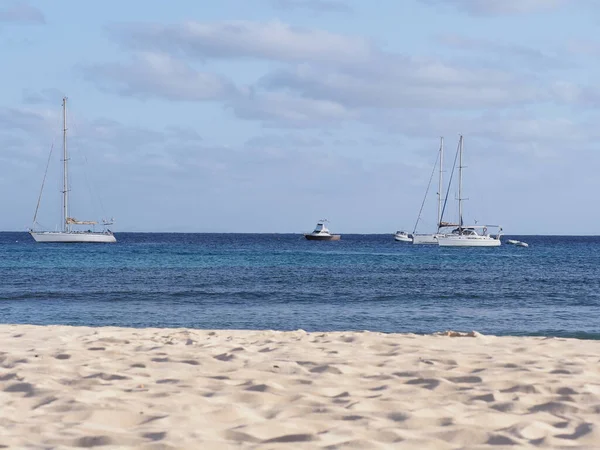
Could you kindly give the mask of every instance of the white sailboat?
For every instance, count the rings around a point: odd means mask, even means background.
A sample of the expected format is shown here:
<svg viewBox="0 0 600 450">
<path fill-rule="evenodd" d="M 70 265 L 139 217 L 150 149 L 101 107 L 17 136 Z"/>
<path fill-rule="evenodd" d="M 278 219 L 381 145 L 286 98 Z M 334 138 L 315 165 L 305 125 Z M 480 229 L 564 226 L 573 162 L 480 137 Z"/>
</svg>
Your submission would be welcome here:
<svg viewBox="0 0 600 450">
<path fill-rule="evenodd" d="M 63 188 L 62 221 L 63 229 L 60 231 L 34 231 L 33 227 L 29 232 L 36 242 L 45 243 L 112 243 L 116 242 L 116 238 L 110 230 L 96 231 L 91 230 L 81 231 L 74 230 L 72 226 L 77 225 L 94 226 L 98 223 L 94 221 L 81 221 L 69 216 L 69 202 L 68 169 L 67 134 L 67 98 L 64 96 L 62 105 L 63 115 Z M 39 203 L 39 199 L 33 221 L 35 226 Z M 102 226 L 111 225 L 113 222 L 103 221 Z"/>
<path fill-rule="evenodd" d="M 423 208 L 431 182 L 434 173 L 432 173 L 425 195 L 412 235 L 412 244 L 438 244 L 438 239 L 445 235 L 439 231 L 443 228 L 455 225 L 444 223 L 442 221 L 442 216 L 443 212 L 442 207 L 443 199 L 442 195 L 443 175 L 444 140 L 441 136 L 438 159 L 436 162 L 436 166 L 439 162 L 439 173 L 437 199 L 438 197 L 437 206 L 437 229 L 435 233 L 423 234 L 416 233 L 417 228 L 420 220 Z M 433 169 L 435 172 L 435 164 Z"/>
<path fill-rule="evenodd" d="M 502 228 L 496 225 L 485 225 L 463 226 L 462 201 L 462 173 L 463 165 L 462 161 L 463 153 L 463 136 L 461 135 L 459 139 L 459 179 L 458 192 L 459 214 L 459 225 L 451 233 L 438 238 L 438 245 L 446 247 L 496 247 L 501 245 L 501 238 Z M 494 237 L 487 232 L 489 227 L 495 227 L 499 229 L 498 233 Z"/>
</svg>

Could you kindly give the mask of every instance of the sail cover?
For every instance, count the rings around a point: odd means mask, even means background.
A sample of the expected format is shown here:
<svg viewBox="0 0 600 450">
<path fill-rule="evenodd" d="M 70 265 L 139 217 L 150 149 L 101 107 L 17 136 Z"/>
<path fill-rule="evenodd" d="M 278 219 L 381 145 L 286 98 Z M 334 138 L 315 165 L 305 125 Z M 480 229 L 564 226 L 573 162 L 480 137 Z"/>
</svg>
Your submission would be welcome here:
<svg viewBox="0 0 600 450">
<path fill-rule="evenodd" d="M 440 228 L 445 227 L 455 227 L 460 226 L 459 224 L 448 222 L 443 222 L 443 221 L 439 223 L 439 226 Z"/>
<path fill-rule="evenodd" d="M 94 221 L 80 221 L 74 218 L 69 217 L 66 222 L 68 223 L 66 224 L 81 225 L 94 225 L 98 223 Z"/>
</svg>

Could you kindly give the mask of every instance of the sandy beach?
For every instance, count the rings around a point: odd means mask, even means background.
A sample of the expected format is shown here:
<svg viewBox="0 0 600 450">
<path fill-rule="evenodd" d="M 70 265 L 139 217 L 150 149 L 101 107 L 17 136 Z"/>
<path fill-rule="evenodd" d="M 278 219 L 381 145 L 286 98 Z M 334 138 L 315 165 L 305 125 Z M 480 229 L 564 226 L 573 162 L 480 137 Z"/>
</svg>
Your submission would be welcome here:
<svg viewBox="0 0 600 450">
<path fill-rule="evenodd" d="M 100 328 L 52 326 L 1 325 L 0 336 L 0 447 L 15 448 L 85 447 L 162 449 L 175 448 L 225 449 L 230 448 L 392 448 L 397 449 L 570 448 L 600 448 L 600 342 L 569 339 L 434 335 L 427 336 L 357 332 L 315 333 L 295 332 Z"/>
</svg>

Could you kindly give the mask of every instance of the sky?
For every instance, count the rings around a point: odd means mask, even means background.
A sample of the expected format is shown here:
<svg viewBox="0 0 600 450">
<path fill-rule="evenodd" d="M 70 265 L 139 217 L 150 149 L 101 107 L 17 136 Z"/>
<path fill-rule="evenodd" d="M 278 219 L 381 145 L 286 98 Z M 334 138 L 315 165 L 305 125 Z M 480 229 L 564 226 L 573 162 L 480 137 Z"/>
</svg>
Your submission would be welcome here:
<svg viewBox="0 0 600 450">
<path fill-rule="evenodd" d="M 597 206 L 600 120 L 600 3 L 590 0 L 237 0 L 168 2 L 141 0 L 89 2 L 62 0 L 58 2 L 0 0 L 0 230 L 25 230 L 31 226 L 47 164 L 48 170 L 37 218 L 38 228 L 60 228 L 62 127 L 61 98 L 68 96 L 68 142 L 70 162 L 71 215 L 81 220 L 115 217 L 114 231 L 199 232 L 310 232 L 318 219 L 328 218 L 331 231 L 343 233 L 390 233 L 402 229 L 412 231 L 436 160 L 441 135 L 445 141 L 444 178 L 449 179 L 460 133 L 464 136 L 464 223 L 500 224 L 507 234 L 600 234 L 600 210 Z M 436 228 L 435 179 L 426 199 L 418 231 L 427 232 Z M 448 221 L 456 217 L 456 185 L 448 195 Z"/>
</svg>

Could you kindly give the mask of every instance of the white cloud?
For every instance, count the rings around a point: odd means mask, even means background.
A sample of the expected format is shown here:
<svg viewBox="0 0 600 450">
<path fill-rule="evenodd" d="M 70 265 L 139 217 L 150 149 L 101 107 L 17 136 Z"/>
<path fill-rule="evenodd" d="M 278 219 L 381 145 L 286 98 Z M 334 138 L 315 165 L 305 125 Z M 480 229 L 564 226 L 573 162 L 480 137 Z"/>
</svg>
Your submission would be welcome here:
<svg viewBox="0 0 600 450">
<path fill-rule="evenodd" d="M 216 75 L 198 71 L 182 61 L 166 55 L 146 52 L 137 54 L 129 64 L 111 63 L 86 66 L 84 72 L 87 78 L 97 84 L 101 89 L 121 95 L 142 98 L 157 97 L 175 101 L 197 101 L 220 100 L 239 118 L 260 121 L 270 127 L 321 127 L 357 117 L 357 114 L 337 102 L 325 99 L 317 99 L 305 98 L 285 92 L 272 92 L 250 87 L 238 89 L 227 80 Z"/>
<path fill-rule="evenodd" d="M 432 136 L 441 135 L 448 137 L 450 141 L 460 133 L 468 137 L 487 141 L 486 145 L 501 150 L 503 154 L 514 152 L 544 158 L 564 150 L 570 154 L 574 151 L 581 151 L 593 149 L 594 143 L 600 136 L 600 131 L 594 125 L 598 118 L 593 116 L 585 120 L 576 120 L 564 114 L 541 114 L 531 109 L 502 111 L 492 110 L 486 112 L 468 113 L 422 111 L 409 113 L 404 111 L 390 112 L 386 114 L 373 114 L 367 118 L 375 128 L 419 139 L 427 139 Z"/>
<path fill-rule="evenodd" d="M 594 86 L 584 85 L 569 81 L 560 81 L 554 81 L 549 88 L 553 96 L 556 103 L 561 104 L 566 104 L 575 105 L 583 107 L 588 107 L 597 108 L 600 104 L 600 90 Z"/>
<path fill-rule="evenodd" d="M 419 0 L 422 2 L 433 6 L 450 7 L 454 7 L 473 15 L 483 16 L 492 15 L 500 15 L 523 14 L 547 11 L 563 6 L 573 0 Z"/>
<path fill-rule="evenodd" d="M 600 43 L 598 40 L 580 39 L 572 39 L 567 42 L 566 47 L 568 52 L 575 55 L 592 56 L 597 57 L 600 53 Z"/>
<path fill-rule="evenodd" d="M 351 67 L 332 67 L 328 65 L 316 65 L 304 64 L 291 68 L 281 69 L 265 76 L 259 84 L 269 89 L 282 89 L 294 91 L 303 97 L 333 101 L 351 108 L 425 108 L 466 109 L 493 106 L 502 107 L 516 105 L 534 101 L 543 100 L 546 94 L 531 80 L 498 70 L 464 67 L 436 60 L 394 57 L 390 57 L 378 59 L 377 64 Z"/>
<path fill-rule="evenodd" d="M 251 58 L 282 61 L 329 61 L 346 62 L 367 61 L 372 57 L 373 47 L 367 39 L 342 35 L 321 30 L 299 28 L 277 21 L 263 23 L 246 21 L 235 21 L 216 23 L 205 23 L 190 21 L 173 25 L 124 25 L 114 26 L 110 29 L 120 42 L 131 48 L 167 52 L 174 55 L 183 55 L 204 59 Z"/>
<path fill-rule="evenodd" d="M 237 117 L 245 119 L 263 121 L 267 127 L 278 127 L 307 128 L 314 127 L 318 128 L 325 127 L 347 120 L 355 119 L 358 115 L 339 103 L 327 100 L 305 98 L 284 92 L 257 92 L 252 89 L 237 97 L 231 106 Z"/>
<path fill-rule="evenodd" d="M 9 6 L 0 10 L 0 23 L 4 22 L 5 23 L 26 24 L 41 25 L 46 23 L 45 17 L 41 10 L 35 7 L 24 1 L 13 3 Z"/>
<path fill-rule="evenodd" d="M 23 102 L 27 104 L 35 105 L 36 104 L 60 104 L 61 100 L 65 95 L 61 90 L 55 89 L 43 89 L 38 91 L 29 89 L 23 89 Z"/>
<path fill-rule="evenodd" d="M 570 61 L 564 55 L 560 55 L 555 52 L 546 52 L 541 49 L 518 44 L 494 41 L 483 38 L 473 38 L 453 33 L 449 33 L 438 36 L 437 41 L 445 46 L 464 51 L 469 52 L 481 61 L 482 60 L 502 67 L 507 68 L 514 62 L 520 68 L 526 68 L 537 70 L 562 69 L 569 66 Z"/>
<path fill-rule="evenodd" d="M 59 115 L 58 111 L 53 111 L 52 109 L 34 108 L 0 108 L 0 130 L 13 131 L 22 131 L 28 133 L 32 133 L 35 135 L 41 135 L 46 133 L 52 126 L 58 123 Z"/>
<path fill-rule="evenodd" d="M 311 29 L 300 29 L 284 23 L 239 21 L 214 23 L 187 22 L 177 25 L 120 25 L 111 29 L 128 49 L 146 49 L 134 54 L 131 63 L 100 64 L 86 69 L 86 75 L 105 89 L 127 96 L 150 97 L 192 101 L 219 100 L 238 118 L 260 122 L 267 127 L 324 128 L 350 121 L 370 120 L 376 110 L 430 109 L 434 111 L 464 111 L 494 108 L 503 110 L 537 104 L 566 104 L 592 106 L 599 102 L 600 97 L 594 89 L 569 82 L 552 80 L 546 72 L 532 71 L 540 68 L 562 70 L 561 58 L 524 45 L 504 43 L 452 34 L 442 35 L 439 39 L 444 45 L 468 51 L 474 56 L 471 60 L 446 60 L 439 58 L 411 57 L 384 51 L 372 45 L 368 39 Z M 258 58 L 283 63 L 246 87 L 236 87 L 222 76 L 197 70 L 193 65 L 194 59 L 230 59 Z M 484 59 L 489 53 L 504 64 L 490 65 Z"/>
<path fill-rule="evenodd" d="M 246 142 L 246 146 L 253 148 L 289 148 L 291 147 L 296 148 L 309 147 L 314 148 L 323 146 L 324 142 L 320 139 L 312 136 L 307 136 L 303 134 L 288 134 L 284 135 L 278 134 L 272 134 L 268 135 L 261 135 L 253 137 Z"/>
<path fill-rule="evenodd" d="M 86 66 L 84 71 L 87 78 L 99 84 L 103 89 L 123 95 L 145 98 L 154 96 L 167 98 L 171 100 L 198 101 L 221 99 L 232 95 L 235 89 L 232 84 L 223 77 L 214 74 L 198 71 L 185 62 L 174 58 L 166 54 L 153 52 L 142 52 L 136 54 L 128 64 L 109 63 Z"/>
<path fill-rule="evenodd" d="M 288 10 L 305 9 L 317 12 L 342 12 L 347 13 L 352 11 L 352 8 L 348 5 L 347 0 L 272 0 L 273 5 L 279 8 Z"/>
<path fill-rule="evenodd" d="M 481 60 L 454 62 L 435 58 L 411 57 L 382 51 L 363 38 L 343 35 L 317 30 L 301 29 L 279 22 L 264 23 L 240 21 L 210 24 L 191 22 L 175 25 L 121 25 L 111 29 L 127 48 L 142 49 L 130 64 L 105 64 L 86 68 L 87 77 L 118 94 L 144 97 L 155 96 L 175 100 L 221 100 L 240 118 L 261 121 L 269 127 L 323 127 L 349 120 L 360 119 L 367 109 L 427 108 L 451 110 L 464 110 L 493 107 L 508 108 L 536 103 L 557 101 L 566 102 L 567 93 L 552 84 L 551 80 L 541 80 L 523 67 L 559 65 L 555 58 L 525 46 L 505 44 L 453 35 L 444 35 L 444 44 L 482 54 L 502 52 L 528 64 L 516 64 L 511 68 L 482 64 Z M 248 87 L 235 87 L 222 77 L 196 70 L 189 61 L 208 58 L 227 59 L 260 58 L 284 63 L 283 67 L 273 70 Z M 582 101 L 583 97 L 571 95 L 573 100 Z"/>
</svg>

